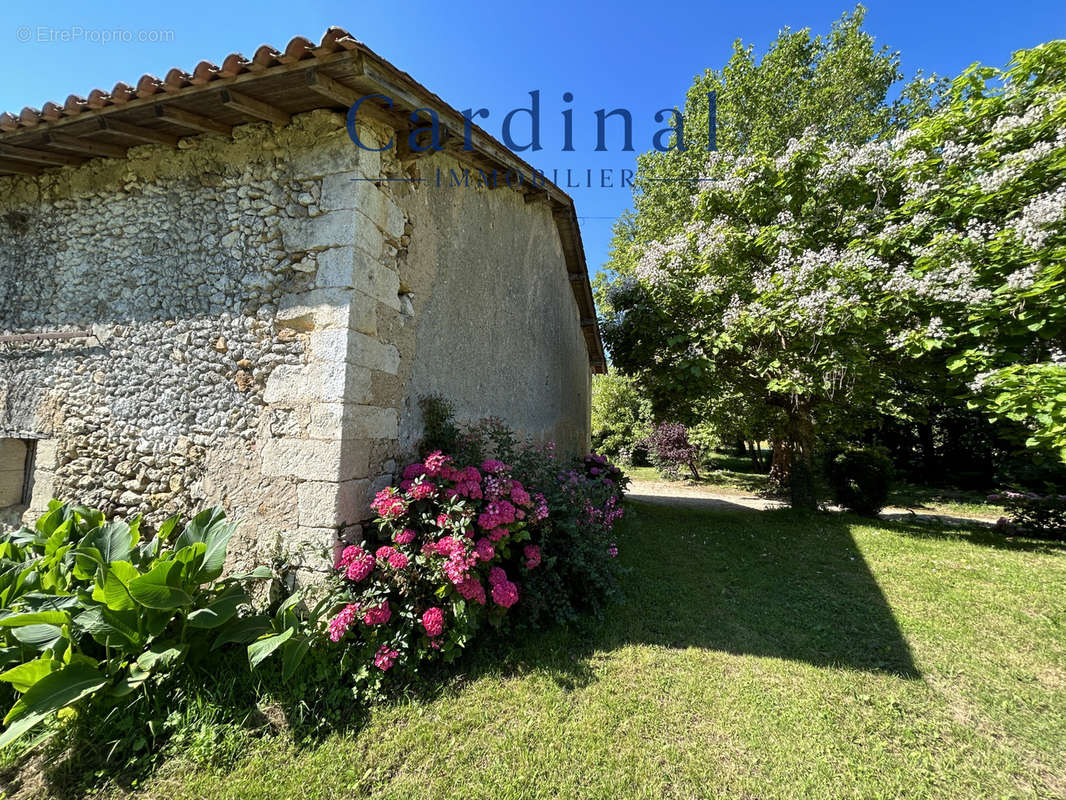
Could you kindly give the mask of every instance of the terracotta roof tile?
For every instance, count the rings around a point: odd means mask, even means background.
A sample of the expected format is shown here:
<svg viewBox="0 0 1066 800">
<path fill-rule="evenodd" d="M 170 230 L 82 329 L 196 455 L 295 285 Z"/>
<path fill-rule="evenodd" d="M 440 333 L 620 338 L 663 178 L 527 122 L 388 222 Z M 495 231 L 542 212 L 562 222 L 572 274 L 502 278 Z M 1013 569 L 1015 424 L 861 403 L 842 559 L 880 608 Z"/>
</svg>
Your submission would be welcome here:
<svg viewBox="0 0 1066 800">
<path fill-rule="evenodd" d="M 81 112 L 125 103 L 131 100 L 151 96 L 162 91 L 172 92 L 190 85 L 203 85 L 219 78 L 230 78 L 246 72 L 259 72 L 279 64 L 291 64 L 304 59 L 318 57 L 343 50 L 354 50 L 360 47 L 357 40 L 342 28 L 329 28 L 317 45 L 302 35 L 290 39 L 283 52 L 266 45 L 259 47 L 251 60 L 236 52 L 225 56 L 220 67 L 208 61 L 201 61 L 190 74 L 176 67 L 168 71 L 164 80 L 149 74 L 142 75 L 134 84 L 119 83 L 111 92 L 96 87 L 89 91 L 87 100 L 77 95 L 70 95 L 64 104 L 48 102 L 40 110 L 30 107 L 24 108 L 17 116 L 6 112 L 0 115 L 0 129 L 7 131 L 36 126 L 42 119 L 56 119 L 60 116 L 74 116 Z"/>
</svg>

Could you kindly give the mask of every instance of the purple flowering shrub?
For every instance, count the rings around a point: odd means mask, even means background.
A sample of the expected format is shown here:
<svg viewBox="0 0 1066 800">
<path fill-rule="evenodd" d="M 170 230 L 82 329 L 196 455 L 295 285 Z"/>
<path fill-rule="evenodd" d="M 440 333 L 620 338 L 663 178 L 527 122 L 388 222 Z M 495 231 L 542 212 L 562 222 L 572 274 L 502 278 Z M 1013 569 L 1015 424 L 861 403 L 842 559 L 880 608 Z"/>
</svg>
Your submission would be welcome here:
<svg viewBox="0 0 1066 800">
<path fill-rule="evenodd" d="M 463 433 L 464 456 L 483 454 L 491 447 L 494 455 L 473 466 L 435 451 L 405 469 L 398 485 L 379 492 L 370 506 L 375 513 L 376 540 L 347 545 L 338 555 L 333 589 L 334 611 L 328 630 L 329 639 L 345 647 L 343 659 L 358 687 L 373 693 L 389 678 L 414 678 L 426 663 L 457 658 L 486 625 L 528 627 L 574 617 L 578 610 L 598 607 L 615 592 L 617 546 L 610 532 L 621 515 L 624 475 L 598 455 L 566 469 L 556 461 L 552 447 L 537 448 L 519 444 L 496 424 Z"/>
<path fill-rule="evenodd" d="M 1002 503 L 1007 509 L 1009 517 L 999 519 L 998 526 L 1036 537 L 1053 538 L 1066 538 L 1066 495 L 1054 494 L 1042 495 L 1030 492 L 1007 491 L 1002 493 L 990 495 L 989 501 Z"/>
<path fill-rule="evenodd" d="M 690 441 L 687 428 L 683 424 L 666 422 L 657 425 L 641 444 L 647 447 L 653 464 L 661 473 L 669 477 L 679 476 L 681 468 L 687 469 L 695 481 L 700 479 L 699 473 L 700 449 L 698 445 Z"/>
</svg>

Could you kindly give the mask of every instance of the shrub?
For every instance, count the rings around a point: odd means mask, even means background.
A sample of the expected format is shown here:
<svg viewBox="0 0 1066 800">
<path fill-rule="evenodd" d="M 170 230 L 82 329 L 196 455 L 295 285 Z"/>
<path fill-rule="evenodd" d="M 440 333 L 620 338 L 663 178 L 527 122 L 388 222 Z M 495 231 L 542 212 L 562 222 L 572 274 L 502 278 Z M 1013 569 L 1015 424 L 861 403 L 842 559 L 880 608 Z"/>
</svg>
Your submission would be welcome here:
<svg viewBox="0 0 1066 800">
<path fill-rule="evenodd" d="M 656 426 L 652 432 L 644 441 L 648 448 L 653 465 L 663 474 L 671 477 L 679 475 L 682 467 L 688 470 L 694 480 L 699 480 L 700 447 L 690 441 L 687 428 L 679 423 L 663 423 Z"/>
<path fill-rule="evenodd" d="M 26 528 L 0 536 L 0 665 L 0 679 L 20 695 L 3 720 L 8 727 L 0 737 L 0 747 L 11 743 L 61 710 L 90 698 L 94 708 L 114 706 L 158 689 L 165 679 L 188 660 L 210 660 L 216 648 L 246 643 L 252 666 L 281 647 L 288 672 L 297 668 L 308 641 L 296 635 L 291 598 L 274 617 L 252 614 L 247 585 L 272 576 L 264 566 L 248 574 L 220 579 L 229 541 L 235 528 L 220 508 L 206 509 L 183 526 L 177 516 L 164 521 L 154 538 L 142 539 L 139 516 L 130 522 L 107 521 L 100 511 L 53 501 L 33 529 Z"/>
<path fill-rule="evenodd" d="M 876 516 L 886 504 L 891 486 L 892 464 L 888 456 L 880 449 L 868 448 L 852 448 L 829 457 L 827 468 L 827 477 L 833 492 L 835 502 L 849 510 L 863 515 Z"/>
<path fill-rule="evenodd" d="M 488 420 L 461 433 L 457 446 L 467 453 L 494 454 L 476 466 L 435 451 L 405 468 L 400 485 L 379 492 L 372 504 L 378 538 L 349 545 L 341 553 L 331 595 L 335 614 L 329 624 L 329 639 L 345 644 L 341 662 L 349 671 L 356 693 L 370 698 L 384 690 L 387 681 L 414 681 L 428 662 L 455 659 L 487 627 L 530 626 L 573 617 L 580 608 L 596 608 L 616 591 L 616 544 L 609 538 L 614 523 L 620 516 L 625 477 L 602 456 L 592 456 L 562 470 L 551 446 L 540 448 L 518 442 L 510 431 L 496 420 Z"/>
<path fill-rule="evenodd" d="M 988 499 L 993 502 L 1001 502 L 1008 510 L 1008 519 L 1000 520 L 1000 527 L 1011 527 L 1032 536 L 1048 538 L 1066 538 L 1066 495 L 1052 494 L 1044 495 L 1028 492 L 1007 491 L 1003 493 L 990 495 Z"/>
</svg>

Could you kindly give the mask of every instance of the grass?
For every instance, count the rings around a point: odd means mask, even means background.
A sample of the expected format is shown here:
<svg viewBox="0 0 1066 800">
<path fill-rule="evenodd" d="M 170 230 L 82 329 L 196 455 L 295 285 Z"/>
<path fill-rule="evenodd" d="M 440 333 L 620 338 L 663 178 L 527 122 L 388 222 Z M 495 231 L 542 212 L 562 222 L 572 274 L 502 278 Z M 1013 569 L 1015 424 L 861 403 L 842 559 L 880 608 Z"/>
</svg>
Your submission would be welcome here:
<svg viewBox="0 0 1066 800">
<path fill-rule="evenodd" d="M 1001 505 L 989 502 L 985 493 L 946 487 L 931 487 L 901 482 L 894 487 L 889 497 L 890 506 L 925 514 L 958 515 L 994 520 L 1006 514 L 1006 509 Z M 697 486 L 722 494 L 746 493 L 767 496 L 769 488 L 767 475 L 753 467 L 749 459 L 713 452 L 707 457 L 700 481 L 684 480 L 685 485 Z M 626 467 L 626 472 L 633 480 L 659 482 L 666 480 L 652 467 Z"/>
<path fill-rule="evenodd" d="M 250 741 L 240 758 L 218 769 L 177 754 L 130 795 L 147 798 L 552 798 L 890 798 L 1063 797 L 1066 786 L 1066 547 L 1004 538 L 993 532 L 865 521 L 846 515 L 802 516 L 789 511 L 717 512 L 634 504 L 618 532 L 626 574 L 627 603 L 575 629 L 556 629 L 521 643 L 499 660 L 472 667 L 432 698 L 377 707 L 359 728 L 301 745 L 285 732 Z M 103 796 L 128 796 L 115 788 Z"/>
<path fill-rule="evenodd" d="M 706 456 L 699 482 L 685 478 L 685 484 L 699 486 L 724 493 L 766 494 L 769 489 L 768 477 L 766 473 L 756 470 L 749 459 L 713 452 Z M 625 471 L 633 480 L 650 481 L 666 481 L 653 467 L 626 467 Z"/>
</svg>

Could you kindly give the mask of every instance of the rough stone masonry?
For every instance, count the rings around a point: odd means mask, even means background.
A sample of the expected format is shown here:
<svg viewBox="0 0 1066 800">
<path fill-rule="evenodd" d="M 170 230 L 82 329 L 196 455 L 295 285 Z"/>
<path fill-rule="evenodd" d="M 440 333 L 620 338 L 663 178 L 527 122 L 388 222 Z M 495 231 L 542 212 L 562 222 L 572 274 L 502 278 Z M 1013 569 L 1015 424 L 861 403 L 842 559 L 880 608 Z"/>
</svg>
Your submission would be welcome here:
<svg viewBox="0 0 1066 800">
<path fill-rule="evenodd" d="M 149 523 L 216 503 L 244 522 L 231 548 L 231 568 L 244 568 L 282 554 L 310 570 L 322 569 L 336 539 L 358 535 L 371 494 L 388 483 L 421 434 L 417 397 L 434 391 L 446 395 L 465 419 L 499 416 L 525 435 L 557 441 L 563 453 L 588 446 L 589 360 L 550 209 L 505 189 L 433 188 L 367 179 L 404 172 L 391 155 L 359 149 L 348 139 L 342 114 L 320 110 L 298 115 L 285 128 L 253 123 L 235 128 L 231 139 L 212 135 L 181 139 L 177 148 L 151 144 L 132 148 L 125 159 L 97 159 L 30 177 L 0 177 L 0 335 L 82 330 L 86 337 L 0 343 L 0 523 L 36 517 L 52 497 L 98 506 L 117 516 L 143 513 Z M 421 169 L 462 169 L 451 155 L 427 155 Z M 394 132 L 371 123 L 360 130 L 363 142 L 385 142 Z"/>
</svg>

